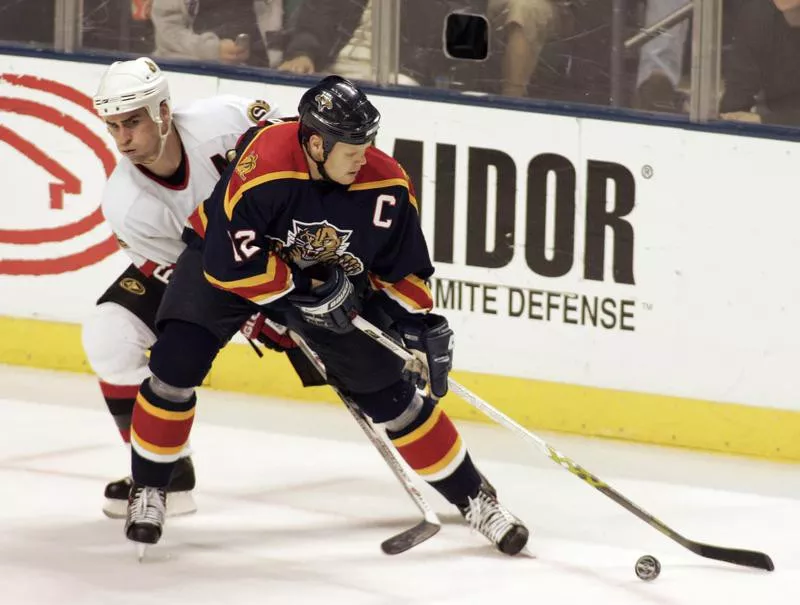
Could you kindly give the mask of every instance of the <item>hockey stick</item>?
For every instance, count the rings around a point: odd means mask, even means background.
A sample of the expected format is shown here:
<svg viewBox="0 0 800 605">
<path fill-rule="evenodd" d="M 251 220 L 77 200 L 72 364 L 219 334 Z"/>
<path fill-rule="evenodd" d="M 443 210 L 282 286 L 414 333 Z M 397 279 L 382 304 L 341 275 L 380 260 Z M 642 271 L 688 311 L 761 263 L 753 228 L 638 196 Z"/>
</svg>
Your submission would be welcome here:
<svg viewBox="0 0 800 605">
<path fill-rule="evenodd" d="M 770 571 L 774 570 L 774 564 L 768 555 L 761 552 L 710 545 L 688 539 L 666 525 L 661 521 L 635 504 L 603 481 L 555 449 L 539 437 L 532 433 L 451 378 L 448 378 L 448 384 L 453 391 L 471 405 L 503 426 L 513 431 L 535 446 L 550 459 L 605 495 L 649 525 L 677 543 L 700 556 L 744 566 Z M 413 362 L 418 359 L 403 346 L 361 316 L 356 315 L 351 319 L 354 326 L 390 350 L 405 362 Z"/>
<path fill-rule="evenodd" d="M 384 554 L 395 555 L 407 551 L 434 536 L 441 528 L 441 524 L 436 514 L 431 508 L 404 467 L 395 451 L 385 440 L 354 402 L 338 389 L 330 385 L 341 399 L 360 427 L 392 471 L 407 493 L 424 517 L 420 523 L 382 542 L 381 547 Z M 322 376 L 326 376 L 324 364 L 303 338 L 294 332 L 290 332 L 291 337 Z"/>
</svg>

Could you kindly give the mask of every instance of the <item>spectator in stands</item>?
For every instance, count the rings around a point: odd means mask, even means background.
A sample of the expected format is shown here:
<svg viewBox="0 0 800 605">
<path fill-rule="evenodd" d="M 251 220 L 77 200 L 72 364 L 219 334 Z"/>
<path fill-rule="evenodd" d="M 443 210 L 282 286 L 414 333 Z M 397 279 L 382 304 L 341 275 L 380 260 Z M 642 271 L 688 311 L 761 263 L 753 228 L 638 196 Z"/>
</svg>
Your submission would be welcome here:
<svg viewBox="0 0 800 605">
<path fill-rule="evenodd" d="M 154 33 L 151 15 L 153 0 L 127 0 L 123 2 L 115 2 L 108 0 L 83 0 L 82 43 L 83 48 L 112 50 L 139 55 L 149 55 L 153 53 L 154 45 Z"/>
<path fill-rule="evenodd" d="M 634 106 L 639 109 L 668 112 L 679 112 L 683 110 L 683 96 L 678 91 L 679 84 L 683 75 L 684 59 L 689 28 L 689 20 L 687 19 L 664 31 L 644 44 L 640 50 Z M 686 4 L 687 0 L 647 0 L 645 10 L 645 25 L 650 26 L 665 18 Z"/>
<path fill-rule="evenodd" d="M 509 96 L 526 96 L 530 79 L 536 68 L 540 54 L 545 44 L 557 27 L 557 11 L 552 0 L 488 0 L 488 17 L 494 31 L 501 35 L 495 37 L 499 40 L 499 51 L 502 57 L 502 83 L 501 94 Z"/>
<path fill-rule="evenodd" d="M 40 47 L 52 47 L 54 39 L 55 2 L 44 2 L 34 3 L 24 0 L 0 0 L 0 40 L 30 44 Z"/>
<path fill-rule="evenodd" d="M 151 17 L 155 28 L 155 56 L 161 57 L 216 61 L 229 64 L 245 64 L 267 66 L 273 63 L 277 65 L 282 59 L 281 43 L 284 18 L 283 0 L 154 0 Z"/>
<path fill-rule="evenodd" d="M 610 103 L 611 87 L 611 64 L 610 60 L 612 0 L 568 0 L 558 2 L 557 28 L 543 50 L 529 86 L 529 96 L 546 100 L 606 105 Z M 633 13 L 635 8 L 634 3 L 628 3 L 628 12 Z M 630 16 L 626 13 L 625 19 L 629 20 Z"/>
<path fill-rule="evenodd" d="M 325 0 L 303 0 L 292 16 L 289 27 L 290 35 L 284 53 L 284 59 L 279 69 L 299 74 L 320 73 L 329 69 L 342 49 L 352 38 L 366 11 L 368 0 L 348 0 L 337 5 Z M 370 38 L 366 45 L 366 64 L 370 63 L 371 29 Z M 350 75 L 356 79 L 365 79 L 364 75 L 360 76 Z"/>
<path fill-rule="evenodd" d="M 369 79 L 371 75 L 370 49 L 371 37 L 370 0 L 348 0 L 335 6 L 326 0 L 303 0 L 293 20 L 292 33 L 281 69 L 301 73 L 331 71 L 358 79 Z M 542 48 L 554 25 L 556 14 L 551 0 L 488 0 L 487 16 L 493 30 L 500 34 L 491 37 L 497 43 L 492 51 L 502 56 L 501 78 L 495 70 L 490 77 L 478 75 L 474 78 L 480 90 L 493 79 L 497 89 L 486 91 L 518 96 L 524 95 Z M 433 86 L 457 63 L 445 57 L 442 45 L 442 34 L 447 13 L 454 4 L 431 0 L 406 0 L 402 5 L 400 29 L 400 65 L 406 82 Z"/>
<path fill-rule="evenodd" d="M 726 89 L 720 104 L 720 114 L 723 119 L 755 123 L 765 123 L 800 126 L 800 0 L 752 1 L 741 7 L 734 25 L 733 46 L 727 68 Z"/>
</svg>

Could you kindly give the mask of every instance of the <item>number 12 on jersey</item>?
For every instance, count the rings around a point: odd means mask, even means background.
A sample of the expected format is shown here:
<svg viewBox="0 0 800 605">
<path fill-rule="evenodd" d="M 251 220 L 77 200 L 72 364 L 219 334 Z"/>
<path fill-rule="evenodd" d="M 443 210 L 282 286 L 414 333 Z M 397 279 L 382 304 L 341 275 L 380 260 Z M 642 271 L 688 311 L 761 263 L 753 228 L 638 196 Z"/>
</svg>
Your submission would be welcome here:
<svg viewBox="0 0 800 605">
<path fill-rule="evenodd" d="M 252 244 L 256 237 L 255 230 L 239 230 L 233 233 L 227 232 L 232 245 L 233 256 L 237 263 L 250 258 L 261 249 L 256 245 Z"/>
</svg>

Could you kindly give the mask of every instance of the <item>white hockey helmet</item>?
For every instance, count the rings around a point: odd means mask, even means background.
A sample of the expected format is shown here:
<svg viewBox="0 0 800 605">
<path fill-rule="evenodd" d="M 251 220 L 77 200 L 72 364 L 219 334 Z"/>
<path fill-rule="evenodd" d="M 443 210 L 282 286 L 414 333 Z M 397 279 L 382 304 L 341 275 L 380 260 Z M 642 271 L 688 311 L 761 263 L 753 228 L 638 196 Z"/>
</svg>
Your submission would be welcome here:
<svg viewBox="0 0 800 605">
<path fill-rule="evenodd" d="M 115 62 L 109 67 L 103 76 L 93 100 L 94 108 L 101 117 L 120 114 L 144 107 L 155 122 L 160 123 L 160 104 L 166 101 L 169 107 L 170 94 L 166 77 L 155 62 L 145 56 L 132 60 Z"/>
</svg>

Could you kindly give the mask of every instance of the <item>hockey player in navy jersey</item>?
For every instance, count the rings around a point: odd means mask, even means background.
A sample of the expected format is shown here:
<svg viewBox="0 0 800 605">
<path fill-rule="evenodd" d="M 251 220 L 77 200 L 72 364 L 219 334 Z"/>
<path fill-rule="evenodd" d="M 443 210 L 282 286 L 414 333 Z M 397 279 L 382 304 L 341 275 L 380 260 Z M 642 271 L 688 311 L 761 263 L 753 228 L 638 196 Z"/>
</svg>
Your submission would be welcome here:
<svg viewBox="0 0 800 605">
<path fill-rule="evenodd" d="M 527 543 L 528 529 L 499 503 L 494 489 L 476 468 L 458 431 L 436 401 L 447 392 L 447 377 L 452 365 L 453 334 L 445 318 L 432 312 L 432 297 L 426 281 L 434 271 L 421 229 L 413 187 L 400 164 L 373 146 L 381 115 L 359 88 L 338 76 L 329 76 L 302 95 L 298 121 L 277 122 L 250 130 L 237 147 L 237 159 L 190 220 L 194 231 L 186 234 L 190 244 L 179 260 L 157 318 L 161 333 L 151 352 L 151 378 L 142 384 L 132 420 L 132 488 L 125 534 L 131 541 L 155 544 L 162 534 L 165 489 L 174 462 L 161 455 L 165 448 L 177 448 L 188 440 L 195 408 L 194 388 L 200 384 L 220 347 L 233 335 L 245 317 L 257 308 L 304 338 L 325 364 L 329 381 L 352 400 L 375 422 L 383 425 L 396 448 L 413 469 L 461 511 L 467 521 L 505 554 L 517 554 Z M 407 378 L 401 361 L 351 324 L 352 311 L 403 338 L 408 346 L 418 349 L 427 360 L 431 396 L 421 394 Z"/>
</svg>

